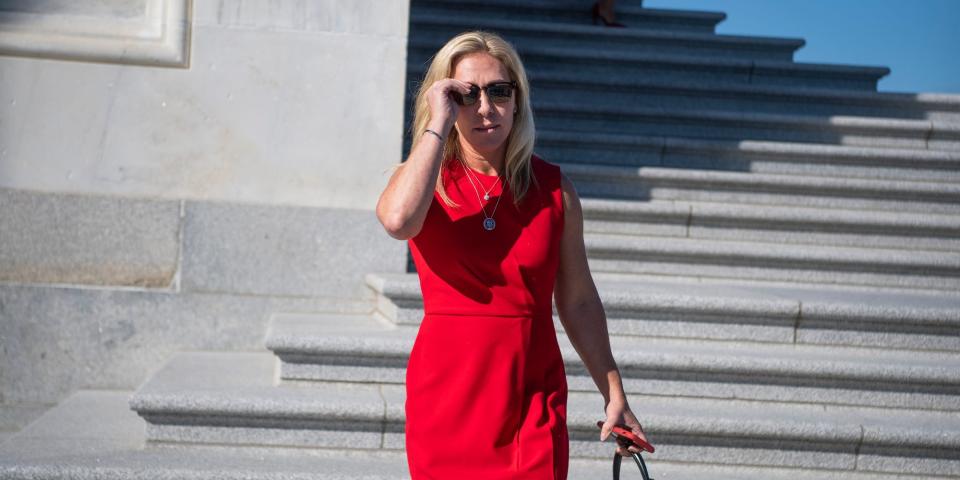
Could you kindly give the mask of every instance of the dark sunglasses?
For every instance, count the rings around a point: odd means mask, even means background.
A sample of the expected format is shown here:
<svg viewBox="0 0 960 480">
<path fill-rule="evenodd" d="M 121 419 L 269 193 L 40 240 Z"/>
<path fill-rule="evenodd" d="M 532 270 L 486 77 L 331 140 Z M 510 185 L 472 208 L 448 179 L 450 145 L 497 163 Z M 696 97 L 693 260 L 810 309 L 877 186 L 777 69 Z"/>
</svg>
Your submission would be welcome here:
<svg viewBox="0 0 960 480">
<path fill-rule="evenodd" d="M 509 101 L 512 95 L 513 89 L 517 88 L 517 82 L 495 82 L 484 87 L 480 87 L 472 84 L 469 93 L 463 94 L 455 91 L 451 91 L 454 100 L 460 105 L 473 105 L 478 101 L 481 90 L 485 90 L 491 101 L 495 103 L 504 103 Z"/>
</svg>

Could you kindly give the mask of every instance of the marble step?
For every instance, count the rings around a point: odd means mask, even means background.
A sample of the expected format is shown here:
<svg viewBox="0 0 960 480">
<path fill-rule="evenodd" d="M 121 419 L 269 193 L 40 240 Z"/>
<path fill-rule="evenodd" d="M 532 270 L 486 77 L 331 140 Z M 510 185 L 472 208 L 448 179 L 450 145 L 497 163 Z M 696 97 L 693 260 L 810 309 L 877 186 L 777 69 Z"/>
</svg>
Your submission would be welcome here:
<svg viewBox="0 0 960 480">
<path fill-rule="evenodd" d="M 960 215 L 812 208 L 789 206 L 753 205 L 672 201 L 651 201 L 587 198 L 581 198 L 585 233 L 682 238 L 706 240 L 736 240 L 796 245 L 843 246 L 849 247 L 960 252 Z"/>
<path fill-rule="evenodd" d="M 483 18 L 459 14 L 439 14 L 411 11 L 409 36 L 424 42 L 439 46 L 462 31 L 476 29 L 493 29 L 521 51 L 532 45 L 548 45 L 559 47 L 592 48 L 609 52 L 655 53 L 662 54 L 666 53 L 691 56 L 733 58 L 744 60 L 765 60 L 792 61 L 794 52 L 806 43 L 803 39 L 708 34 L 633 28 L 601 28 L 591 25 L 579 25 L 527 20 L 488 20 Z"/>
<path fill-rule="evenodd" d="M 606 313 L 608 331 L 612 335 L 709 340 L 727 340 L 805 345 L 873 347 L 956 352 L 960 350 L 960 295 L 955 292 L 940 293 L 912 290 L 906 293 L 880 287 L 850 288 L 828 288 L 770 282 L 746 282 L 728 279 L 718 281 L 713 279 L 592 273 Z M 424 315 L 419 280 L 416 274 L 371 273 L 366 276 L 367 283 L 377 296 L 377 313 L 384 321 L 401 326 L 417 326 Z M 555 318 L 556 331 L 564 331 L 562 326 Z"/>
<path fill-rule="evenodd" d="M 409 480 L 405 451 L 392 449 L 274 447 L 154 442 L 145 440 L 146 422 L 127 406 L 131 391 L 81 390 L 75 393 L 16 437 L 16 441 L 0 445 L 0 477 L 12 480 L 67 480 L 108 479 L 151 480 L 173 478 L 188 480 L 279 480 L 302 479 L 331 480 Z M 951 477 L 870 472 L 863 468 L 832 470 L 813 466 L 804 469 L 709 463 L 702 458 L 689 462 L 678 462 L 660 458 L 659 451 L 653 455 L 644 455 L 651 474 L 659 480 L 819 480 L 826 477 L 838 480 L 943 480 Z M 570 458 L 569 465 L 569 480 L 589 480 L 608 477 L 611 468 L 612 444 L 606 459 Z M 623 465 L 623 478 L 640 478 L 634 467 L 626 460 Z"/>
<path fill-rule="evenodd" d="M 538 155 L 554 163 L 631 167 L 658 167 L 813 177 L 948 183 L 960 183 L 960 150 L 936 150 L 891 148 L 770 141 L 706 139 L 636 135 L 617 133 L 594 133 L 582 132 L 572 136 L 569 131 L 538 129 L 535 150 Z M 404 151 L 409 153 L 410 139 L 408 135 L 404 140 Z"/>
<path fill-rule="evenodd" d="M 589 4 L 575 0 L 528 0 L 520 2 L 513 0 L 414 0 L 411 4 L 411 11 L 423 14 L 458 15 L 468 10 L 473 18 L 482 17 L 484 21 L 491 22 L 502 20 L 527 20 L 565 24 L 591 25 L 592 19 Z M 617 21 L 638 29 L 708 33 L 712 33 L 718 23 L 726 18 L 725 13 L 697 11 L 642 8 L 639 3 L 633 4 L 621 1 L 616 8 Z"/>
<path fill-rule="evenodd" d="M 571 46 L 559 46 L 551 42 L 532 43 L 517 46 L 527 72 L 570 74 L 576 70 L 599 78 L 630 79 L 642 78 L 646 80 L 666 83 L 677 82 L 711 88 L 729 85 L 756 86 L 764 85 L 789 88 L 836 90 L 838 94 L 860 92 L 875 93 L 878 80 L 890 73 L 889 68 L 850 65 L 805 63 L 788 60 L 757 60 L 733 58 L 726 56 L 704 56 L 655 51 L 611 49 L 598 46 L 585 39 L 583 44 Z M 447 40 L 434 37 L 422 37 L 413 31 L 408 41 L 408 65 L 425 68 L 430 58 Z M 931 98 L 926 94 L 918 94 L 918 100 Z"/>
<path fill-rule="evenodd" d="M 786 403 L 819 403 L 837 405 L 960 412 L 960 353 L 836 346 L 785 344 L 611 335 L 611 347 L 628 392 L 662 396 L 723 399 L 730 398 Z M 294 384 L 310 384 L 317 381 L 345 381 L 390 384 L 404 384 L 407 361 L 420 329 L 408 326 L 391 326 L 374 316 L 344 315 L 277 314 L 272 317 L 265 344 L 282 362 L 279 375 L 283 382 Z M 560 332 L 558 338 L 571 391 L 590 392 L 596 388 L 581 359 L 565 332 Z"/>
<path fill-rule="evenodd" d="M 960 150 L 960 124 L 926 120 L 850 116 L 812 117 L 807 115 L 742 112 L 706 109 L 702 110 L 637 106 L 631 104 L 607 105 L 571 101 L 555 102 L 532 98 L 538 128 L 579 134 L 583 132 L 630 135 L 682 137 L 717 140 L 770 141 L 910 149 Z"/>
<path fill-rule="evenodd" d="M 954 215 L 960 213 L 960 185 L 951 183 L 826 177 L 661 167 L 631 167 L 562 163 L 561 169 L 573 182 L 581 198 L 597 198 L 760 205 L 833 209 L 930 213 Z"/>
<path fill-rule="evenodd" d="M 920 149 L 900 149 L 751 140 L 738 141 L 596 133 L 583 133 L 571 136 L 569 132 L 542 129 L 537 132 L 536 152 L 546 159 L 558 163 L 640 167 L 647 166 L 806 176 L 813 177 L 852 178 L 957 183 L 960 179 L 960 151 L 943 151 Z"/>
<path fill-rule="evenodd" d="M 614 106 L 627 105 L 667 109 L 710 110 L 800 115 L 814 117 L 849 116 L 915 119 L 956 123 L 960 122 L 960 95 L 945 94 L 921 96 L 898 93 L 856 92 L 771 85 L 707 84 L 677 81 L 672 82 L 646 76 L 601 76 L 590 70 L 574 70 L 558 71 L 531 66 L 527 71 L 533 97 L 539 101 L 561 103 L 573 98 L 583 98 L 585 92 L 589 92 L 589 103 Z M 427 66 L 424 60 L 415 57 L 408 60 L 407 78 L 423 79 Z M 416 94 L 415 84 L 410 82 L 407 93 L 410 98 Z"/>
<path fill-rule="evenodd" d="M 790 245 L 752 241 L 631 236 L 593 233 L 584 236 L 591 272 L 636 273 L 651 275 L 695 275 L 719 278 L 743 278 L 819 284 L 847 284 L 952 291 L 960 291 L 960 252 L 952 252 L 810 245 Z"/>
<path fill-rule="evenodd" d="M 706 457 L 718 463 L 960 476 L 960 418 L 953 412 L 841 406 L 655 396 L 634 394 L 629 398 L 661 460 L 684 462 L 701 461 Z M 265 353 L 198 352 L 177 354 L 130 398 L 130 406 L 147 421 L 146 434 L 149 441 L 403 450 L 405 388 L 400 385 L 339 382 L 320 383 L 309 387 L 276 385 L 273 380 L 276 359 Z M 608 459 L 610 444 L 601 443 L 595 421 L 602 419 L 603 405 L 601 394 L 572 391 L 568 396 L 567 420 L 572 458 Z"/>
<path fill-rule="evenodd" d="M 593 71 L 586 77 L 583 71 L 564 73 L 541 72 L 535 70 L 529 75 L 535 97 L 539 100 L 559 103 L 582 95 L 584 91 L 597 92 L 590 95 L 591 104 L 629 105 L 670 109 L 712 110 L 800 115 L 819 117 L 843 116 L 917 119 L 948 123 L 960 123 L 960 96 L 952 95 L 924 98 L 913 95 L 865 92 L 844 92 L 755 85 L 725 85 L 702 86 L 678 83 L 666 84 L 645 79 L 628 79 L 613 77 L 598 77 Z"/>
</svg>

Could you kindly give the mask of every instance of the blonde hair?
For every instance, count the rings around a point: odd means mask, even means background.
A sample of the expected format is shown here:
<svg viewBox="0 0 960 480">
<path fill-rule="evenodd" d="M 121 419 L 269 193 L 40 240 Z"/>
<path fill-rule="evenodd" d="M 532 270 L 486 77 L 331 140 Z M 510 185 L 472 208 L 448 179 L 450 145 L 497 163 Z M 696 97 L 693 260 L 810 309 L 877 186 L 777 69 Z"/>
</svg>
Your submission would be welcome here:
<svg viewBox="0 0 960 480">
<path fill-rule="evenodd" d="M 539 188 L 537 181 L 532 172 L 531 161 L 535 140 L 535 129 L 530 100 L 530 88 L 526 73 L 519 56 L 511 44 L 495 33 L 478 30 L 462 32 L 448 41 L 434 56 L 420 86 L 415 102 L 414 119 L 411 127 L 412 145 L 425 133 L 430 119 L 430 112 L 426 94 L 429 89 L 436 81 L 452 77 L 454 66 L 459 59 L 469 54 L 481 52 L 489 54 L 500 61 L 506 68 L 511 80 L 517 83 L 518 88 L 514 90 L 517 109 L 511 130 L 506 140 L 505 165 L 505 178 L 513 196 L 515 205 L 519 204 L 529 188 L 531 181 Z M 453 156 L 463 159 L 457 130 L 452 128 L 442 149 L 442 161 L 435 188 L 447 205 L 458 207 L 456 203 L 448 197 L 443 184 L 443 171 Z"/>
</svg>

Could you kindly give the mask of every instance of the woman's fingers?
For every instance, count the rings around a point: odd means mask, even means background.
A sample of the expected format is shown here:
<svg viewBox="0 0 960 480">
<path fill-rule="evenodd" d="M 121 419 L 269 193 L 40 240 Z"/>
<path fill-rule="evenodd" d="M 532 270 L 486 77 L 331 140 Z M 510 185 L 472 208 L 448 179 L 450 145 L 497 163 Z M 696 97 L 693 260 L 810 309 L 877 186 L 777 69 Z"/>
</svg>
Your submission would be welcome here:
<svg viewBox="0 0 960 480">
<path fill-rule="evenodd" d="M 638 453 L 642 451 L 638 448 L 632 446 L 628 448 L 625 448 L 621 446 L 618 446 L 616 452 L 619 455 L 627 457 L 631 457 L 633 452 Z"/>
<path fill-rule="evenodd" d="M 612 431 L 612 427 L 615 425 L 615 421 L 608 418 L 601 427 L 601 432 L 600 437 L 601 441 L 607 440 L 605 439 L 610 436 L 610 432 Z"/>
<path fill-rule="evenodd" d="M 465 94 L 470 92 L 471 85 L 465 82 L 451 78 L 438 80 L 434 86 L 444 95 L 450 92 L 457 91 Z"/>
<path fill-rule="evenodd" d="M 601 440 L 603 440 L 607 429 L 611 429 L 614 425 L 621 424 L 625 426 L 642 441 L 650 443 L 638 419 L 625 402 L 619 403 L 610 402 L 604 407 L 608 417 L 601 427 Z M 624 446 L 627 441 L 618 439 L 616 449 L 616 453 L 622 456 L 629 457 L 644 450 L 630 441 L 629 446 Z"/>
<path fill-rule="evenodd" d="M 461 93 L 469 93 L 471 86 L 469 83 L 461 81 L 461 80 L 451 78 L 450 80 L 452 80 L 453 84 L 456 85 Z"/>
<path fill-rule="evenodd" d="M 451 127 L 457 116 L 460 108 L 449 93 L 453 91 L 461 91 L 463 82 L 449 78 L 436 81 L 430 88 L 427 94 L 427 102 L 431 118 L 442 120 L 447 128 Z M 466 91 L 470 91 L 468 86 Z M 444 134 L 447 132 L 440 132 Z"/>
</svg>

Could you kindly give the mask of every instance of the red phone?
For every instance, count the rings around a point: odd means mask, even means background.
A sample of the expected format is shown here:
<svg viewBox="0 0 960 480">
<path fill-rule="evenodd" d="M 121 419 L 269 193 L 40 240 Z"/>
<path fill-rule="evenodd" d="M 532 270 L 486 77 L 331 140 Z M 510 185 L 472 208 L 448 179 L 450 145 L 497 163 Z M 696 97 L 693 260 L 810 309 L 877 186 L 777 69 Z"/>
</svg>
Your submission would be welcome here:
<svg viewBox="0 0 960 480">
<path fill-rule="evenodd" d="M 611 433 L 618 442 L 628 448 L 632 444 L 643 450 L 653 453 L 655 449 L 652 445 L 636 436 L 625 424 L 616 424 L 612 429 Z M 598 421 L 597 426 L 602 429 L 604 421 Z"/>
</svg>

